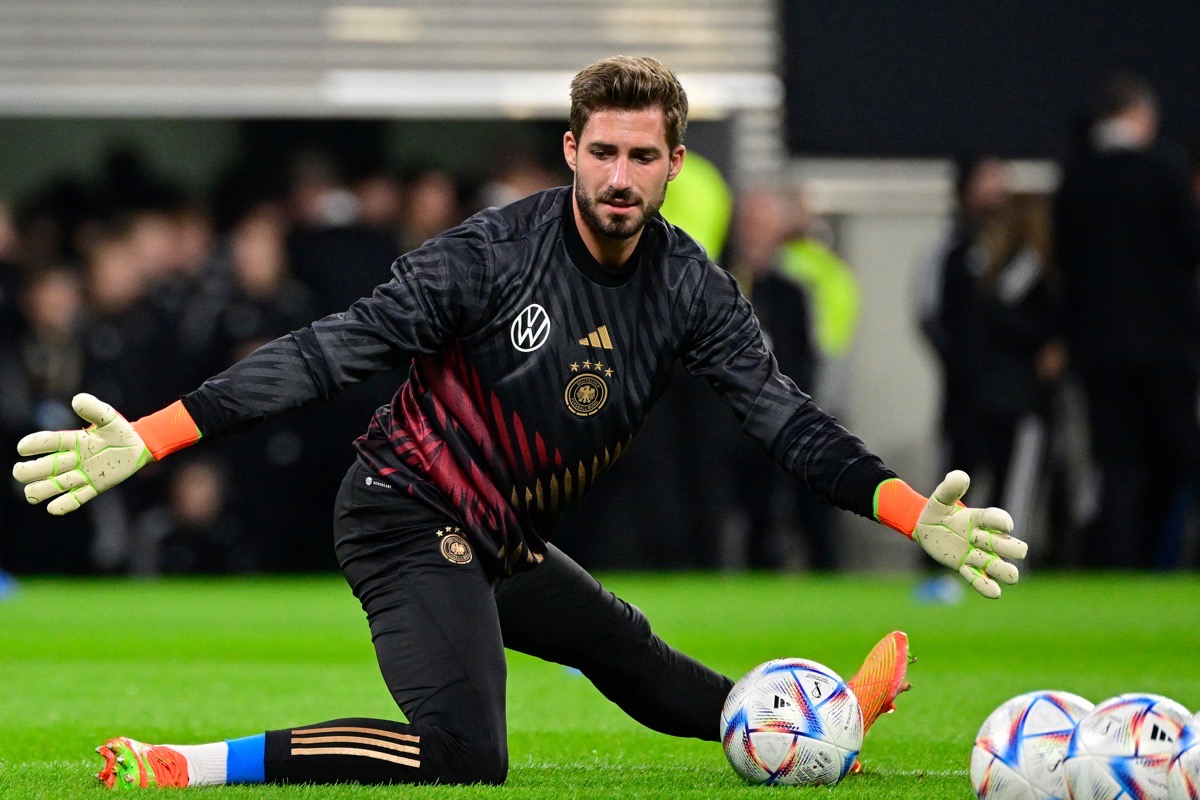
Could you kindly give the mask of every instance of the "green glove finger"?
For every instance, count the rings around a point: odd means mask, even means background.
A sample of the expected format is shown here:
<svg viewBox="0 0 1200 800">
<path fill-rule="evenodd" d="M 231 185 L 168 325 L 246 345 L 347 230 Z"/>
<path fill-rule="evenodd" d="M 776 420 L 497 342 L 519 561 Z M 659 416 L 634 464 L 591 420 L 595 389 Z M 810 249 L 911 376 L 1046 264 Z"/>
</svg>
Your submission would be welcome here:
<svg viewBox="0 0 1200 800">
<path fill-rule="evenodd" d="M 984 571 L 990 576 L 1003 583 L 1010 585 L 1017 583 L 1019 578 L 1019 571 L 1017 567 L 1000 558 L 994 558 L 991 562 L 984 567 Z"/>
<path fill-rule="evenodd" d="M 86 421 L 100 427 L 109 424 L 119 416 L 112 406 L 87 393 L 81 393 L 74 396 L 72 400 L 72 406 L 78 415 Z"/>
<path fill-rule="evenodd" d="M 934 491 L 923 510 L 917 523 L 938 523 L 957 509 L 957 504 L 969 487 L 970 480 L 968 474 L 960 470 L 954 470 L 947 475 Z"/>
<path fill-rule="evenodd" d="M 49 503 L 46 510 L 52 515 L 61 516 L 76 510 L 83 504 L 96 497 L 98 493 L 92 486 L 88 485 L 66 493 Z"/>
<path fill-rule="evenodd" d="M 1018 569 L 995 554 L 975 547 L 968 551 L 963 560 L 963 564 L 983 571 L 990 576 L 1010 585 L 1016 583 L 1019 576 Z"/>
<path fill-rule="evenodd" d="M 55 452 L 40 458 L 15 464 L 13 468 L 13 477 L 21 483 L 28 483 L 67 473 L 79 466 L 79 457 L 75 451 L 68 450 Z"/>
<path fill-rule="evenodd" d="M 1022 540 L 1011 536 L 995 533 L 985 530 L 973 529 L 968 537 L 971 544 L 1006 559 L 1023 559 L 1027 556 L 1028 545 Z"/>
<path fill-rule="evenodd" d="M 26 486 L 24 492 L 27 499 L 30 503 L 38 503 L 50 498 L 79 487 L 88 485 L 89 481 L 83 473 L 77 470 L 58 476 L 52 477 L 46 480 L 33 482 Z"/>
<path fill-rule="evenodd" d="M 988 507 L 971 509 L 971 522 L 974 528 L 981 528 L 995 533 L 1008 534 L 1014 529 L 1014 523 L 1008 512 L 1000 508 Z"/>
<path fill-rule="evenodd" d="M 977 593 L 989 599 L 996 599 L 1000 597 L 1001 591 L 999 586 L 976 567 L 965 564 L 958 571 Z"/>
<path fill-rule="evenodd" d="M 76 430 L 68 431 L 41 431 L 26 435 L 18 442 L 17 449 L 19 454 L 23 456 L 37 455 L 65 450 L 75 450 L 77 446 L 78 436 L 84 432 Z"/>
</svg>

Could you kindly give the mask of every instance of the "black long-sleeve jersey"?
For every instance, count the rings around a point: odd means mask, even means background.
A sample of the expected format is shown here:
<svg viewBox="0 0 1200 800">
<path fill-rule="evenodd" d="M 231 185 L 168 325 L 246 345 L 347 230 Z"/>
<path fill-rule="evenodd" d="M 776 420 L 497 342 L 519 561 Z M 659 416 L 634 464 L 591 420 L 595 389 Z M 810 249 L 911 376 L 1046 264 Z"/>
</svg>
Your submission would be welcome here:
<svg viewBox="0 0 1200 800">
<path fill-rule="evenodd" d="M 648 223 L 629 262 L 618 271 L 603 266 L 589 254 L 575 225 L 569 187 L 544 191 L 501 209 L 488 209 L 395 261 L 390 280 L 347 309 L 267 344 L 182 399 L 205 437 L 243 427 L 305 403 L 327 398 L 377 372 L 407 370 L 391 404 L 379 408 L 356 446 L 361 459 L 381 477 L 418 500 L 461 521 L 476 548 L 511 572 L 538 564 L 555 525 L 629 447 L 648 412 L 666 388 L 673 362 L 680 357 L 689 371 L 706 378 L 754 437 L 788 470 L 833 504 L 870 518 L 876 485 L 895 474 L 778 370 L 750 306 L 729 274 L 717 267 L 691 238 L 656 215 Z"/>
</svg>

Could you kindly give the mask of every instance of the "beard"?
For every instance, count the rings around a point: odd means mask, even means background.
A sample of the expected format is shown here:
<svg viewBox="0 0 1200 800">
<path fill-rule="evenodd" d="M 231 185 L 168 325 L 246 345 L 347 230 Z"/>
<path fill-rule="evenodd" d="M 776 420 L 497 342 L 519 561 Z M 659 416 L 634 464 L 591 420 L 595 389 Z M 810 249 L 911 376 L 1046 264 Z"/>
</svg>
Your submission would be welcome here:
<svg viewBox="0 0 1200 800">
<path fill-rule="evenodd" d="M 667 185 L 666 180 L 655 198 L 648 200 L 631 189 L 616 190 L 607 189 L 594 197 L 588 194 L 577 178 L 575 184 L 575 196 L 583 221 L 595 236 L 618 240 L 627 240 L 638 235 L 652 216 L 657 213 L 665 200 Z M 598 204 L 614 201 L 641 206 L 641 212 L 627 217 L 615 216 L 605 219 Z"/>
</svg>

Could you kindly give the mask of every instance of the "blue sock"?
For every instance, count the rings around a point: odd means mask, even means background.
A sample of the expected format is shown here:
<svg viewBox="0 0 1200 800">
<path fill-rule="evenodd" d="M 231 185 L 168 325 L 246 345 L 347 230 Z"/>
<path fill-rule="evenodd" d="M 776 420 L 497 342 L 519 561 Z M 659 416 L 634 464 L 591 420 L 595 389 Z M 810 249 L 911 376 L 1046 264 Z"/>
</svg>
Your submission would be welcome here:
<svg viewBox="0 0 1200 800">
<path fill-rule="evenodd" d="M 228 747 L 227 774 L 227 784 L 247 783 L 262 783 L 265 779 L 265 733 L 232 740 L 226 740 Z"/>
</svg>

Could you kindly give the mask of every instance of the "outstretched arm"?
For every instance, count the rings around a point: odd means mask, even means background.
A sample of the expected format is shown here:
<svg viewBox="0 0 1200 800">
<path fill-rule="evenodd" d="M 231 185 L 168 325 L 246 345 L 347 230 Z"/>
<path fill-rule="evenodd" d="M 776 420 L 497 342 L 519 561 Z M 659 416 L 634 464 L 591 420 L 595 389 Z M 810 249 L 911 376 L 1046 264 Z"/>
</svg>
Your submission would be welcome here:
<svg viewBox="0 0 1200 800">
<path fill-rule="evenodd" d="M 23 438 L 17 447 L 21 456 L 41 456 L 14 465 L 13 476 L 26 485 L 25 494 L 31 504 L 49 500 L 48 511 L 55 515 L 67 514 L 137 472 L 142 466 L 206 437 L 243 429 L 293 408 L 334 396 L 345 386 L 365 380 L 372 374 L 396 369 L 416 354 L 435 352 L 447 341 L 476 326 L 489 297 L 491 277 L 484 236 L 466 224 L 404 256 L 392 266 L 393 278 L 343 313 L 332 315 L 266 344 L 165 409 L 131 423 L 109 405 L 86 393 L 75 396 L 72 405 L 89 426 L 81 430 L 37 432 Z"/>
<path fill-rule="evenodd" d="M 1010 516 L 1002 509 L 969 509 L 959 503 L 970 482 L 965 472 L 951 472 L 928 499 L 910 488 L 859 440 L 813 402 L 791 380 L 781 374 L 766 346 L 749 303 L 741 296 L 731 278 L 713 267 L 698 290 L 691 318 L 692 339 L 683 359 L 691 372 L 705 376 L 743 422 L 743 431 L 760 441 L 784 468 L 833 505 L 889 525 L 917 542 L 935 560 L 958 571 L 981 594 L 992 599 L 1000 595 L 999 583 L 1016 583 L 1018 571 L 1006 558 L 1024 558 L 1027 545 L 1009 535 L 1013 526 Z"/>
</svg>

